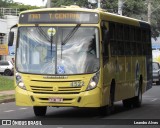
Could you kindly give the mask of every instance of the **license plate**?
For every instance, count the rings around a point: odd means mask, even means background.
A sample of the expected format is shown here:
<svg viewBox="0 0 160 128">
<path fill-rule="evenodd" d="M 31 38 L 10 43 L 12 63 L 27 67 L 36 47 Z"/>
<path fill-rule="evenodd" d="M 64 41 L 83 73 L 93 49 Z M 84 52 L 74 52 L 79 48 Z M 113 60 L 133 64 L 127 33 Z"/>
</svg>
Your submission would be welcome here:
<svg viewBox="0 0 160 128">
<path fill-rule="evenodd" d="M 59 103 L 63 102 L 63 98 L 49 98 L 49 102 L 55 103 Z"/>
</svg>

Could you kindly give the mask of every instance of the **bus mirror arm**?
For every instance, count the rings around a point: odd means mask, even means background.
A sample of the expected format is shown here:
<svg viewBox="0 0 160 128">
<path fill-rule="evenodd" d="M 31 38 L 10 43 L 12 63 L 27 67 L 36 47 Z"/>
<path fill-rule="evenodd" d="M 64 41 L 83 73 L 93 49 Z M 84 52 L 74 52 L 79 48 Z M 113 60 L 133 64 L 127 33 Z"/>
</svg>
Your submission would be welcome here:
<svg viewBox="0 0 160 128">
<path fill-rule="evenodd" d="M 18 24 L 14 24 L 16 25 L 11 26 L 10 31 L 14 28 L 18 27 Z"/>
<path fill-rule="evenodd" d="M 104 46 L 105 47 L 104 45 L 104 41 L 102 41 L 102 52 L 104 55 L 105 50 Z"/>
<path fill-rule="evenodd" d="M 108 30 L 104 30 L 104 34 L 103 39 L 104 43 L 108 43 L 109 41 L 109 31 Z"/>
<path fill-rule="evenodd" d="M 16 25 L 13 25 L 10 29 L 10 31 L 8 37 L 8 46 L 13 46 L 14 36 L 14 32 L 11 31 L 12 29 L 18 27 L 17 23 Z"/>
<path fill-rule="evenodd" d="M 102 44 L 102 52 L 105 53 L 105 46 L 108 46 L 109 42 L 109 31 L 105 29 L 104 31 L 103 29 L 103 33 Z"/>
</svg>

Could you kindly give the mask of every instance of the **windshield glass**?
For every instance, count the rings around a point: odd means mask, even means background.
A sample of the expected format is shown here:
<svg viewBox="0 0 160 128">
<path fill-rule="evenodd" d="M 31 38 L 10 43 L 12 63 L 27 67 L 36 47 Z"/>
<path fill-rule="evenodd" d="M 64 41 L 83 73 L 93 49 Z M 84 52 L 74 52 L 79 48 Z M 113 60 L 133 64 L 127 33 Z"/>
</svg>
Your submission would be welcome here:
<svg viewBox="0 0 160 128">
<path fill-rule="evenodd" d="M 99 67 L 99 48 L 98 29 L 95 27 L 82 27 L 79 25 L 75 30 L 75 26 L 73 27 L 20 27 L 18 31 L 19 35 L 17 46 L 16 61 L 16 69 L 21 72 L 27 73 L 40 74 L 75 74 L 92 73 L 98 71 Z"/>
</svg>

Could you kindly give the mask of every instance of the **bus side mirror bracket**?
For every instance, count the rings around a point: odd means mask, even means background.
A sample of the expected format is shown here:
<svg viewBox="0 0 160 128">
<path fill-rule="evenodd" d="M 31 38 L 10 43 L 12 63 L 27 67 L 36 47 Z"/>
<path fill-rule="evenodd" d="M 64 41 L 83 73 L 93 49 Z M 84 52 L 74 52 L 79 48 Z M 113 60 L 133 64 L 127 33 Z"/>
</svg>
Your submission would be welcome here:
<svg viewBox="0 0 160 128">
<path fill-rule="evenodd" d="M 109 31 L 107 29 L 103 29 L 105 30 L 101 30 L 103 31 L 103 35 L 101 36 L 103 36 L 102 40 L 102 44 L 103 48 L 102 46 L 102 52 L 105 53 L 105 46 L 108 46 L 109 42 Z"/>
<path fill-rule="evenodd" d="M 13 46 L 14 38 L 14 32 L 11 31 L 12 29 L 18 27 L 17 23 L 16 25 L 13 25 L 10 29 L 10 31 L 8 37 L 8 46 Z"/>
</svg>

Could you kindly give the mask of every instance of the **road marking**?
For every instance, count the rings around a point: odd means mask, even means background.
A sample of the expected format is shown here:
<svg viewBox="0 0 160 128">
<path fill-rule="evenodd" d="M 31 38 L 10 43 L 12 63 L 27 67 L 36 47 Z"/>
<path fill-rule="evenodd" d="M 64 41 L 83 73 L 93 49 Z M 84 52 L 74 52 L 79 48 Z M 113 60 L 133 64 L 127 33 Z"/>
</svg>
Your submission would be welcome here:
<svg viewBox="0 0 160 128">
<path fill-rule="evenodd" d="M 144 98 L 156 98 L 153 96 L 141 96 Z"/>
<path fill-rule="evenodd" d="M 150 101 L 153 102 L 157 100 L 157 98 L 155 98 Z"/>
<path fill-rule="evenodd" d="M 6 111 L 3 111 L 7 113 L 15 111 L 16 110 L 10 110 Z"/>
<path fill-rule="evenodd" d="M 21 108 L 18 110 L 25 110 L 29 108 L 27 108 Z"/>
</svg>

